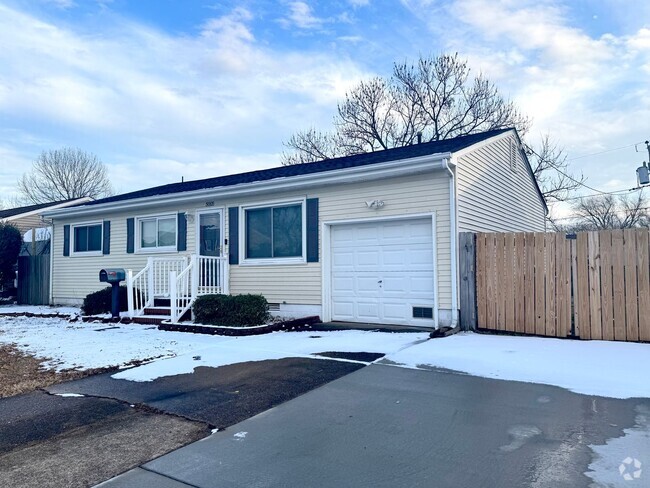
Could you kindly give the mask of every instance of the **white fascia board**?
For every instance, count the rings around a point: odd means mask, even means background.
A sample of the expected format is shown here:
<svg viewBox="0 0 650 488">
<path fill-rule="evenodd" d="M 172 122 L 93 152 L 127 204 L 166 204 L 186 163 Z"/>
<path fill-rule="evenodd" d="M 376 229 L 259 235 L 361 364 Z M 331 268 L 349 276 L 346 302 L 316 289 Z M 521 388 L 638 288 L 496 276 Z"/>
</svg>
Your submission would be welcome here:
<svg viewBox="0 0 650 488">
<path fill-rule="evenodd" d="M 4 220 L 10 221 L 28 217 L 35 215 L 43 214 L 47 212 L 63 208 L 67 208 L 73 205 L 80 203 L 84 203 L 93 200 L 89 197 L 81 197 L 81 198 L 51 206 L 42 208 L 8 217 Z"/>
<path fill-rule="evenodd" d="M 284 177 L 275 179 L 222 187 L 218 187 L 112 202 L 84 207 L 67 208 L 47 212 L 43 215 L 50 218 L 59 218 L 85 216 L 127 209 L 131 210 L 176 203 L 180 201 L 184 204 L 203 200 L 207 197 L 213 199 L 234 196 L 238 197 L 255 194 L 307 188 L 329 184 L 357 182 L 361 177 L 365 181 L 422 173 L 433 170 L 440 170 L 444 168 L 443 160 L 450 157 L 451 153 L 439 153 L 413 158 L 396 160 L 388 162 L 302 175 Z"/>
<path fill-rule="evenodd" d="M 474 151 L 490 144 L 496 141 L 510 136 L 517 133 L 514 129 L 511 129 L 471 145 L 453 153 L 454 160 L 457 160 L 465 155 L 470 152 Z"/>
</svg>

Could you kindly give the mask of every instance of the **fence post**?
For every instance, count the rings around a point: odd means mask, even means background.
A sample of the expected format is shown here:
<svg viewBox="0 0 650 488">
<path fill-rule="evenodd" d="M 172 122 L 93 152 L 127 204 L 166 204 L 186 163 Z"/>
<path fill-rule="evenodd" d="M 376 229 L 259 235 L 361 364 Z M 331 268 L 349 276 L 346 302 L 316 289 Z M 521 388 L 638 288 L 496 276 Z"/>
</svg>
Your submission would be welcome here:
<svg viewBox="0 0 650 488">
<path fill-rule="evenodd" d="M 466 331 L 475 331 L 477 327 L 476 276 L 476 234 L 468 232 L 461 232 L 459 235 L 459 261 L 460 283 L 460 329 Z"/>
</svg>

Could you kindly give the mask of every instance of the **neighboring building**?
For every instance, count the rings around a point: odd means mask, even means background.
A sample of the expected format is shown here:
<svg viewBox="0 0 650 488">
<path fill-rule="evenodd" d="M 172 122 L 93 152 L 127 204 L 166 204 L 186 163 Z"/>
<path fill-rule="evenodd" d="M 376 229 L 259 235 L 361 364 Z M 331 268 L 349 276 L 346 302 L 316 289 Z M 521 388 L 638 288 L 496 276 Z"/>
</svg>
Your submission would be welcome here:
<svg viewBox="0 0 650 488">
<path fill-rule="evenodd" d="M 44 211 L 54 210 L 88 202 L 92 200 L 90 197 L 83 197 L 69 200 L 27 206 L 8 209 L 4 210 L 0 210 L 0 221 L 14 224 L 20 230 L 23 235 L 33 229 L 48 227 L 48 225 L 42 222 L 41 215 Z"/>
<path fill-rule="evenodd" d="M 281 315 L 320 315 L 323 320 L 432 326 L 455 323 L 458 309 L 457 234 L 463 231 L 544 231 L 547 209 L 515 129 L 506 129 L 323 161 L 161 186 L 98 200 L 78 206 L 44 212 L 53 223 L 51 302 L 56 303 L 79 303 L 85 295 L 106 285 L 98 282 L 99 269 L 119 267 L 133 270 L 131 284 L 144 294 L 143 303 L 132 303 L 132 313 L 137 316 L 157 296 L 172 297 L 177 317 L 188 308 L 190 299 L 201 293 L 262 293 Z"/>
</svg>

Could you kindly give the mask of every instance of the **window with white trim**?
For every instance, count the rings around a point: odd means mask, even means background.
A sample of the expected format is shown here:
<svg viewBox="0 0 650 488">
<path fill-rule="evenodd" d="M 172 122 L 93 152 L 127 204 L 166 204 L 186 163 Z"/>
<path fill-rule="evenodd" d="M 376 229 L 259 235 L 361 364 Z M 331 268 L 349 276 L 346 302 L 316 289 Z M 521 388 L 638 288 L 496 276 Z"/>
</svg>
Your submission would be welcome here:
<svg viewBox="0 0 650 488">
<path fill-rule="evenodd" d="M 303 202 L 298 203 L 280 204 L 244 209 L 244 251 L 245 259 L 250 261 L 261 260 L 302 260 L 304 256 L 304 215 Z"/>
<path fill-rule="evenodd" d="M 72 226 L 73 242 L 73 254 L 80 254 L 93 253 L 91 254 L 101 253 L 102 249 L 103 227 L 101 222 L 96 223 L 92 223 Z"/>
<path fill-rule="evenodd" d="M 138 218 L 137 222 L 138 234 L 138 249 L 145 251 L 167 251 L 176 250 L 177 242 L 177 221 L 176 216 L 170 215 L 160 216 Z"/>
</svg>

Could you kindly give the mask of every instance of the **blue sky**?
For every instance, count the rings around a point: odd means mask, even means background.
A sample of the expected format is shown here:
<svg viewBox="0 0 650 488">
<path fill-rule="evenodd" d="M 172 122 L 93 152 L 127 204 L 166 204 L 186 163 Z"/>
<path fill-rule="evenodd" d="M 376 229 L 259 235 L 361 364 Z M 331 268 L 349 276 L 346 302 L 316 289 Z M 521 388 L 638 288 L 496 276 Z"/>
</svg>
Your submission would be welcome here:
<svg viewBox="0 0 650 488">
<path fill-rule="evenodd" d="M 376 75 L 389 75 L 393 61 L 414 60 L 419 56 L 455 51 L 468 60 L 474 72 L 483 72 L 534 121 L 529 137 L 533 143 L 546 131 L 565 148 L 576 171 L 583 171 L 592 187 L 608 191 L 635 186 L 634 170 L 648 154 L 635 152 L 633 144 L 650 138 L 650 2 L 619 0 L 529 0 L 333 0 L 275 1 L 147 0 L 0 0 L 0 199 L 11 198 L 17 181 L 42 150 L 74 145 L 95 153 L 107 164 L 116 191 L 123 192 L 154 185 L 278 165 L 284 142 L 297 129 L 329 127 L 337 102 L 357 81 Z M 591 157 L 580 157 L 623 146 L 627 147 Z"/>
</svg>

